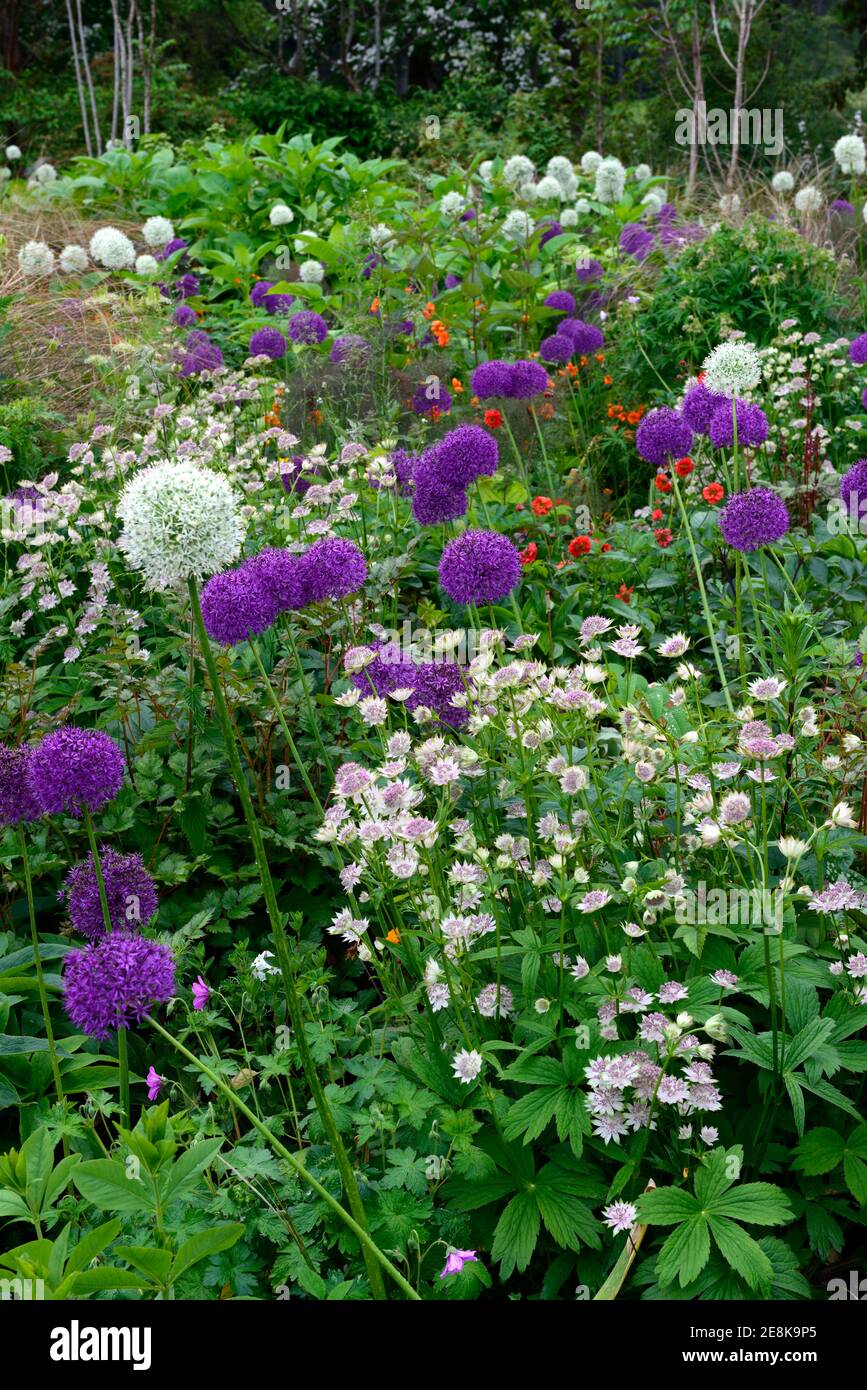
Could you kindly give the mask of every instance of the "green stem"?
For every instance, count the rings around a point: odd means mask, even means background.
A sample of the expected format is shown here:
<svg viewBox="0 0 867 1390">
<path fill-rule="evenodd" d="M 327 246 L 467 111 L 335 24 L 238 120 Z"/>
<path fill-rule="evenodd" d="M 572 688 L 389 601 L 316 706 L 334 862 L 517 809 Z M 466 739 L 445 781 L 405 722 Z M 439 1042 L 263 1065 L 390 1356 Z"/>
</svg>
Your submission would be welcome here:
<svg viewBox="0 0 867 1390">
<path fill-rule="evenodd" d="M 47 994 L 42 967 L 37 930 L 31 871 L 23 821 L 18 823 L 19 839 L 24 870 L 26 894 L 37 982 L 46 1036 L 50 1055 L 52 1072 L 58 1101 L 63 1104 L 64 1095 L 55 1042 L 49 1011 Z"/>
<path fill-rule="evenodd" d="M 108 906 L 104 877 L 92 819 L 89 808 L 84 804 L 83 817 L 95 871 L 104 925 L 108 935 L 114 931 Z M 121 1112 L 124 1125 L 128 1130 L 132 1128 L 131 1117 L 129 1070 L 126 1033 L 124 1028 L 117 1028 L 117 1038 L 120 1084 Z"/>
<path fill-rule="evenodd" d="M 715 636 L 704 582 L 688 516 L 682 498 L 676 475 L 673 470 L 672 478 L 675 494 L 691 552 L 694 570 L 699 589 L 706 626 L 726 703 L 730 713 L 735 713 Z"/>
</svg>

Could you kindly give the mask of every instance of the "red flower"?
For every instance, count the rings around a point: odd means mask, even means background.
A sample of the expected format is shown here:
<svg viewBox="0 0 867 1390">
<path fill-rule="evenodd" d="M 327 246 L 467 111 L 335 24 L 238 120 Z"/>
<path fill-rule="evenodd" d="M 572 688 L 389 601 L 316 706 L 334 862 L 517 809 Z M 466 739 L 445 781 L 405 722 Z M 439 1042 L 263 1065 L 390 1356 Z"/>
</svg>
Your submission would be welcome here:
<svg viewBox="0 0 867 1390">
<path fill-rule="evenodd" d="M 663 493 L 667 493 L 671 492 L 673 486 L 669 478 L 663 474 L 658 474 L 654 481 L 654 485 L 657 491 Z"/>
<path fill-rule="evenodd" d="M 609 552 L 612 548 L 609 542 L 600 542 L 600 551 L 603 553 Z"/>
<path fill-rule="evenodd" d="M 573 538 L 569 543 L 567 548 L 570 555 L 575 558 L 585 555 L 590 552 L 592 546 L 591 537 L 584 535 Z"/>
<path fill-rule="evenodd" d="M 702 489 L 702 496 L 705 501 L 711 504 L 715 504 L 721 501 L 724 495 L 724 488 L 718 483 L 714 482 L 709 484 Z"/>
<path fill-rule="evenodd" d="M 499 410 L 492 408 L 485 411 L 484 416 L 484 422 L 487 427 L 493 429 L 497 429 L 501 427 L 503 423 L 503 416 Z"/>
<path fill-rule="evenodd" d="M 661 548 L 666 548 L 672 543 L 673 535 L 670 529 L 666 528 L 661 528 L 654 531 L 655 539 Z"/>
<path fill-rule="evenodd" d="M 532 499 L 531 508 L 535 515 L 541 517 L 546 515 L 552 510 L 554 503 L 550 497 L 539 495 Z"/>
<path fill-rule="evenodd" d="M 694 466 L 692 459 L 687 456 L 676 462 L 675 467 L 675 471 L 680 478 L 686 478 L 692 473 Z"/>
<path fill-rule="evenodd" d="M 634 587 L 627 587 L 623 582 L 616 594 L 616 597 L 624 603 L 629 604 L 634 591 Z"/>
<path fill-rule="evenodd" d="M 534 542 L 530 542 L 524 550 L 520 552 L 520 561 L 523 566 L 529 566 L 537 559 L 538 553 L 538 545 Z"/>
<path fill-rule="evenodd" d="M 651 520 L 655 522 L 662 520 L 663 516 L 663 510 L 660 508 L 656 508 L 652 510 L 651 516 Z"/>
</svg>

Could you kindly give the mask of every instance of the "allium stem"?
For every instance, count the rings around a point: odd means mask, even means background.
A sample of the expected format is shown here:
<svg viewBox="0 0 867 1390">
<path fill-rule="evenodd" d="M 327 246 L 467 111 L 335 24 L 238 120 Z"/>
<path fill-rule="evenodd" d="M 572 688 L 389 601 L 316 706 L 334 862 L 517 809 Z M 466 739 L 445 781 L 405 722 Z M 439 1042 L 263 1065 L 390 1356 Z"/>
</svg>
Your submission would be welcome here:
<svg viewBox="0 0 867 1390">
<path fill-rule="evenodd" d="M 704 617 L 723 692 L 729 712 L 733 714 L 734 710 L 715 635 L 703 578 L 688 516 L 683 502 L 676 475 L 673 470 L 672 479 L 675 494 L 690 548 L 696 578 L 699 589 Z M 740 642 L 741 636 L 739 632 L 738 637 Z"/>
<path fill-rule="evenodd" d="M 110 935 L 113 930 L 106 893 L 104 876 L 91 815 L 89 807 L 84 803 L 82 813 L 95 870 L 100 902 L 106 933 Z M 117 1038 L 121 1107 L 123 1122 L 127 1129 L 132 1129 L 128 1053 L 126 1035 L 124 1027 L 117 1027 Z"/>
<path fill-rule="evenodd" d="M 64 1100 L 64 1095 L 55 1042 L 49 1011 L 47 994 L 42 967 L 37 930 L 31 872 L 25 832 L 23 822 L 18 822 L 19 840 L 24 870 L 26 895 L 38 990 L 51 1063 L 51 1068 L 58 1101 L 62 1104 Z"/>
<path fill-rule="evenodd" d="M 204 626 L 196 580 L 191 576 L 188 581 L 191 602 L 201 653 L 206 667 L 232 773 L 246 821 L 262 887 L 283 982 L 287 1013 L 292 1029 L 305 1077 L 325 1131 L 332 1148 L 355 1223 L 366 1236 L 367 1230 L 366 1216 L 354 1172 L 317 1073 L 304 1029 L 304 1017 L 296 987 L 286 937 L 259 825 L 241 764 L 225 698 L 208 636 Z M 381 1270 L 368 1246 L 371 1242 L 368 1235 L 362 1249 L 374 1298 L 383 1300 L 386 1296 Z"/>
<path fill-rule="evenodd" d="M 219 1074 L 191 1052 L 153 1018 L 149 1016 L 148 1021 L 155 1030 L 214 1084 L 227 1098 L 234 1107 L 242 1113 L 278 1155 L 288 1163 L 298 1177 L 311 1186 L 317 1194 L 355 1234 L 368 1261 L 376 1266 L 380 1281 L 379 1266 L 385 1269 L 409 1300 L 420 1301 L 420 1296 L 372 1239 L 363 1225 L 341 1206 L 324 1185 L 320 1183 L 298 1159 L 226 1084 Z"/>
</svg>

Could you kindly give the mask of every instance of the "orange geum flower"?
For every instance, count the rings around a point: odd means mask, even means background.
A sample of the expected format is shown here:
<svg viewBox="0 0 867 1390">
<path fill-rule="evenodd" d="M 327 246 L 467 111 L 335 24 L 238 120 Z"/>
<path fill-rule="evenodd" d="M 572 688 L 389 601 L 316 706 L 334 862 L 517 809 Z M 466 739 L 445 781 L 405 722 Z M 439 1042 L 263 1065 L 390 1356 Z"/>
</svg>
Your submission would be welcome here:
<svg viewBox="0 0 867 1390">
<path fill-rule="evenodd" d="M 421 311 L 423 316 L 427 321 L 433 318 L 436 312 L 436 305 L 432 302 L 428 302 Z"/>
</svg>

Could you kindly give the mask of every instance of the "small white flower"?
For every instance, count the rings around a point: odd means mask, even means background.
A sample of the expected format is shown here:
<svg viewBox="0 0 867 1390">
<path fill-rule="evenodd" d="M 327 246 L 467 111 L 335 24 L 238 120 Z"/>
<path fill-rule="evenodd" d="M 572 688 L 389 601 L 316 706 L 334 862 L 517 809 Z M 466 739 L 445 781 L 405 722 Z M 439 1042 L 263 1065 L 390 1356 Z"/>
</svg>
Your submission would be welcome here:
<svg viewBox="0 0 867 1390">
<path fill-rule="evenodd" d="M 594 174 L 602 162 L 602 155 L 595 150 L 589 150 L 583 154 L 580 161 L 581 169 L 584 174 Z"/>
<path fill-rule="evenodd" d="M 559 219 L 563 227 L 574 227 L 578 221 L 578 214 L 574 208 L 567 208 L 561 211 Z"/>
<path fill-rule="evenodd" d="M 315 284 L 321 283 L 324 277 L 325 271 L 324 267 L 317 259 L 308 259 L 303 262 L 299 269 L 299 279 L 302 283 Z"/>
<path fill-rule="evenodd" d="M 826 827 L 857 828 L 858 822 L 849 804 L 844 801 L 835 805 L 830 814 L 829 820 L 825 822 Z"/>
<path fill-rule="evenodd" d="M 17 145 L 11 144 L 5 148 L 5 156 L 8 161 L 13 162 L 21 158 L 21 150 Z"/>
<path fill-rule="evenodd" d="M 54 166 L 47 161 L 40 164 L 34 171 L 29 181 L 29 185 L 46 186 L 51 184 L 57 180 L 57 172 Z"/>
<path fill-rule="evenodd" d="M 172 222 L 163 216 L 154 216 L 147 219 L 142 227 L 142 235 L 146 245 L 152 248 L 161 249 L 176 236 Z"/>
<path fill-rule="evenodd" d="M 786 194 L 791 192 L 795 186 L 795 180 L 792 174 L 785 170 L 782 170 L 775 174 L 771 181 L 771 185 L 774 192 L 781 194 Z"/>
<path fill-rule="evenodd" d="M 453 1074 L 463 1084 L 470 1084 L 479 1074 L 483 1065 L 483 1058 L 477 1051 L 462 1049 L 455 1056 L 453 1060 Z"/>
<path fill-rule="evenodd" d="M 279 202 L 272 207 L 269 213 L 269 220 L 272 226 L 276 227 L 286 225 L 290 223 L 294 220 L 294 213 L 286 204 Z"/>
<path fill-rule="evenodd" d="M 653 189 L 645 194 L 641 201 L 642 206 L 646 207 L 650 214 L 655 215 L 660 211 L 664 204 L 664 197 L 657 190 Z"/>
<path fill-rule="evenodd" d="M 378 250 L 384 249 L 395 242 L 395 235 L 391 228 L 383 223 L 378 223 L 371 227 L 369 234 L 370 240 L 374 247 Z"/>
<path fill-rule="evenodd" d="M 834 145 L 833 152 L 834 157 L 842 172 L 847 175 L 864 173 L 867 166 L 867 148 L 863 139 L 859 135 L 850 134 L 841 136 Z"/>
<path fill-rule="evenodd" d="M 652 170 L 648 164 L 640 163 L 635 167 L 633 175 L 634 179 L 639 182 L 644 181 L 652 176 Z"/>
<path fill-rule="evenodd" d="M 527 181 L 533 179 L 535 171 L 532 161 L 522 155 L 515 155 L 506 160 L 503 170 L 503 180 L 512 187 L 516 188 Z"/>
<path fill-rule="evenodd" d="M 721 196 L 719 200 L 719 210 L 725 216 L 730 216 L 735 215 L 740 212 L 742 204 L 740 196 L 736 193 L 729 193 Z"/>
<path fill-rule="evenodd" d="M 780 851 L 787 860 L 796 860 L 801 858 L 808 848 L 808 842 L 792 837 L 781 837 L 778 841 L 778 847 Z"/>
<path fill-rule="evenodd" d="M 748 341 L 724 342 L 715 347 L 702 364 L 705 373 L 704 384 L 709 391 L 729 397 L 743 395 L 755 388 L 761 380 L 761 361 L 754 345 Z"/>
<path fill-rule="evenodd" d="M 463 211 L 465 206 L 465 200 L 462 194 L 456 191 L 449 191 L 440 198 L 439 205 L 439 210 L 442 215 L 449 217 L 454 217 Z"/>
<path fill-rule="evenodd" d="M 758 678 L 749 683 L 748 688 L 751 696 L 755 699 L 765 701 L 778 699 L 788 682 L 775 677 Z"/>
<path fill-rule="evenodd" d="M 607 157 L 601 161 L 595 170 L 595 196 L 597 201 L 607 204 L 617 204 L 621 202 L 624 196 L 626 177 L 626 171 L 622 163 L 614 157 Z"/>
<path fill-rule="evenodd" d="M 562 200 L 564 196 L 562 185 L 555 177 L 546 175 L 535 185 L 534 194 L 537 201 Z"/>
<path fill-rule="evenodd" d="M 661 643 L 658 649 L 660 655 L 671 658 L 679 658 L 687 651 L 690 645 L 690 639 L 686 634 L 679 632 L 667 638 Z"/>
<path fill-rule="evenodd" d="M 271 950 L 265 950 L 256 957 L 251 964 L 251 972 L 257 981 L 262 982 L 270 975 L 279 974 L 279 969 L 269 963 L 274 954 Z"/>
<path fill-rule="evenodd" d="M 514 209 L 508 213 L 503 222 L 502 227 L 503 233 L 512 240 L 519 244 L 523 244 L 527 242 L 532 234 L 535 226 L 533 219 L 523 209 Z"/>
</svg>

